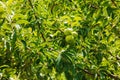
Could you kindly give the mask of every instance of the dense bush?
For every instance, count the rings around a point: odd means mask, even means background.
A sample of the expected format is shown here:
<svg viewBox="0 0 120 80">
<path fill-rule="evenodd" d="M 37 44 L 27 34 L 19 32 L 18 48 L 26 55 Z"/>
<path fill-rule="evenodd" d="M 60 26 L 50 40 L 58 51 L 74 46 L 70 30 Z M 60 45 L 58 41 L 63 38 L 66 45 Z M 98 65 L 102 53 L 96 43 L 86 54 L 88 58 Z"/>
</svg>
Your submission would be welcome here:
<svg viewBox="0 0 120 80">
<path fill-rule="evenodd" d="M 119 80 L 120 78 L 120 20 L 120 0 L 1 0 L 0 3 L 0 79 L 3 80 Z"/>
</svg>

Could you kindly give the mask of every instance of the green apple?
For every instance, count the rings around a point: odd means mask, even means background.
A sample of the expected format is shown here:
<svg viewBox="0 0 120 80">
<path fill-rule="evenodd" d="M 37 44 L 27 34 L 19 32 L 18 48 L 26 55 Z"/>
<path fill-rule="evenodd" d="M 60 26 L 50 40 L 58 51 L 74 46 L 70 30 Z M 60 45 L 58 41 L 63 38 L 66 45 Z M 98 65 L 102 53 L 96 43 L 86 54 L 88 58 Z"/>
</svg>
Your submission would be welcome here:
<svg viewBox="0 0 120 80">
<path fill-rule="evenodd" d="M 72 35 L 76 38 L 78 37 L 78 33 L 74 31 L 73 33 L 72 31 Z"/>
<path fill-rule="evenodd" d="M 67 37 L 67 35 L 71 35 L 73 31 L 73 29 L 72 28 L 68 28 L 64 30 L 64 33 Z"/>
<path fill-rule="evenodd" d="M 73 44 L 74 42 L 74 36 L 73 35 L 69 35 L 65 37 L 65 41 L 70 44 Z"/>
</svg>

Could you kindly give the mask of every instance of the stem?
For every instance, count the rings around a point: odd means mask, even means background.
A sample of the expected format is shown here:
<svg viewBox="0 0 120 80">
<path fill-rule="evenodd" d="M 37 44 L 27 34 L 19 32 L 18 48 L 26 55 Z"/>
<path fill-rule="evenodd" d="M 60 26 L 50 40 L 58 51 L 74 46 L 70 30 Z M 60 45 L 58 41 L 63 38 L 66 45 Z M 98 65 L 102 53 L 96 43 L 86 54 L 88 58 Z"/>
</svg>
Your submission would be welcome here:
<svg viewBox="0 0 120 80">
<path fill-rule="evenodd" d="M 34 13 L 35 19 L 38 20 L 38 18 L 35 12 L 34 7 L 32 4 L 31 0 L 27 0 L 29 1 L 29 5 L 30 5 Z M 37 20 L 38 29 L 40 30 L 41 23 L 38 21 Z M 42 32 L 40 32 L 41 35 L 45 43 L 46 40 Z"/>
<path fill-rule="evenodd" d="M 118 75 L 114 75 L 109 73 L 107 73 L 109 77 L 114 78 L 116 80 L 120 80 L 120 77 Z"/>
<path fill-rule="evenodd" d="M 116 80 L 120 80 L 120 77 L 117 75 L 111 74 L 106 71 L 104 71 L 108 76 Z M 92 73 L 89 71 L 85 69 L 81 69 L 82 71 L 89 75 L 93 76 L 94 78 L 95 74 L 93 73 Z M 98 78 L 100 76 L 98 73 Z"/>
<path fill-rule="evenodd" d="M 116 7 L 117 7 L 117 5 L 114 0 L 111 0 L 112 4 Z"/>
<path fill-rule="evenodd" d="M 82 71 L 83 71 L 88 74 L 93 76 L 95 75 L 87 70 L 82 69 Z"/>
</svg>

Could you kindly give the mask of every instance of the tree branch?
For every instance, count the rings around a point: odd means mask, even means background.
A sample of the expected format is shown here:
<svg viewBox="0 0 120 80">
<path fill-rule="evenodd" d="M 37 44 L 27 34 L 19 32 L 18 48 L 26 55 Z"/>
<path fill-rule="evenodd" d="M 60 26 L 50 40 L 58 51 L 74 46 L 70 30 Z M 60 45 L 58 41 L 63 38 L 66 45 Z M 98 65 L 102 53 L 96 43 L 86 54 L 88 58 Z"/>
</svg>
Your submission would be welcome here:
<svg viewBox="0 0 120 80">
<path fill-rule="evenodd" d="M 116 80 L 120 80 L 120 77 L 117 75 L 111 74 L 106 71 L 103 72 L 107 73 L 105 74 L 112 78 Z M 89 75 L 93 76 L 94 78 L 95 74 L 85 69 L 81 69 L 81 70 Z M 99 73 L 98 76 L 100 77 Z"/>
<path fill-rule="evenodd" d="M 29 4 L 30 5 L 32 9 L 36 20 L 39 20 L 38 19 L 38 18 L 35 12 L 34 7 L 32 4 L 31 0 L 28 0 Z M 41 31 L 40 33 L 45 43 L 46 40 L 43 33 Z M 41 23 L 38 21 L 37 21 L 38 29 L 40 30 Z"/>
<path fill-rule="evenodd" d="M 112 4 L 116 7 L 117 7 L 117 5 L 114 0 L 111 0 Z"/>
<path fill-rule="evenodd" d="M 116 80 L 120 80 L 120 77 L 118 75 L 114 75 L 109 73 L 107 73 L 108 76 L 115 79 Z"/>
</svg>

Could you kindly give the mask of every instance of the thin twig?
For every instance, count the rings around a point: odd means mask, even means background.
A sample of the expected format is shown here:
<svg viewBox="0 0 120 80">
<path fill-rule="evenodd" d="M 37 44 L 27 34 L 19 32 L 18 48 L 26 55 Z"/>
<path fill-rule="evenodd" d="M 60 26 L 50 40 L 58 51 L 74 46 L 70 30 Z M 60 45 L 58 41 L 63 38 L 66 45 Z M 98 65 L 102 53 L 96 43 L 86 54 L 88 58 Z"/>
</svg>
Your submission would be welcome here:
<svg viewBox="0 0 120 80">
<path fill-rule="evenodd" d="M 111 0 L 111 1 L 116 8 L 117 6 L 117 5 L 114 0 Z"/>
<path fill-rule="evenodd" d="M 116 80 L 120 80 L 120 77 L 117 75 L 112 74 L 108 73 L 107 74 L 108 76 L 115 79 Z"/>
<path fill-rule="evenodd" d="M 106 71 L 103 72 L 107 73 L 105 74 L 112 78 L 116 80 L 120 80 L 120 77 L 117 75 L 111 74 Z M 93 76 L 94 78 L 95 74 L 85 69 L 81 69 L 81 70 L 89 75 Z M 100 77 L 99 73 L 98 76 L 99 77 Z"/>
<path fill-rule="evenodd" d="M 38 18 L 35 12 L 34 7 L 32 4 L 31 0 L 27 0 L 29 1 L 29 5 L 30 5 L 34 13 L 35 19 L 38 20 Z M 41 31 L 40 33 L 45 43 L 46 40 L 43 33 Z M 39 31 L 40 29 L 41 23 L 38 21 L 37 22 Z"/>
</svg>

